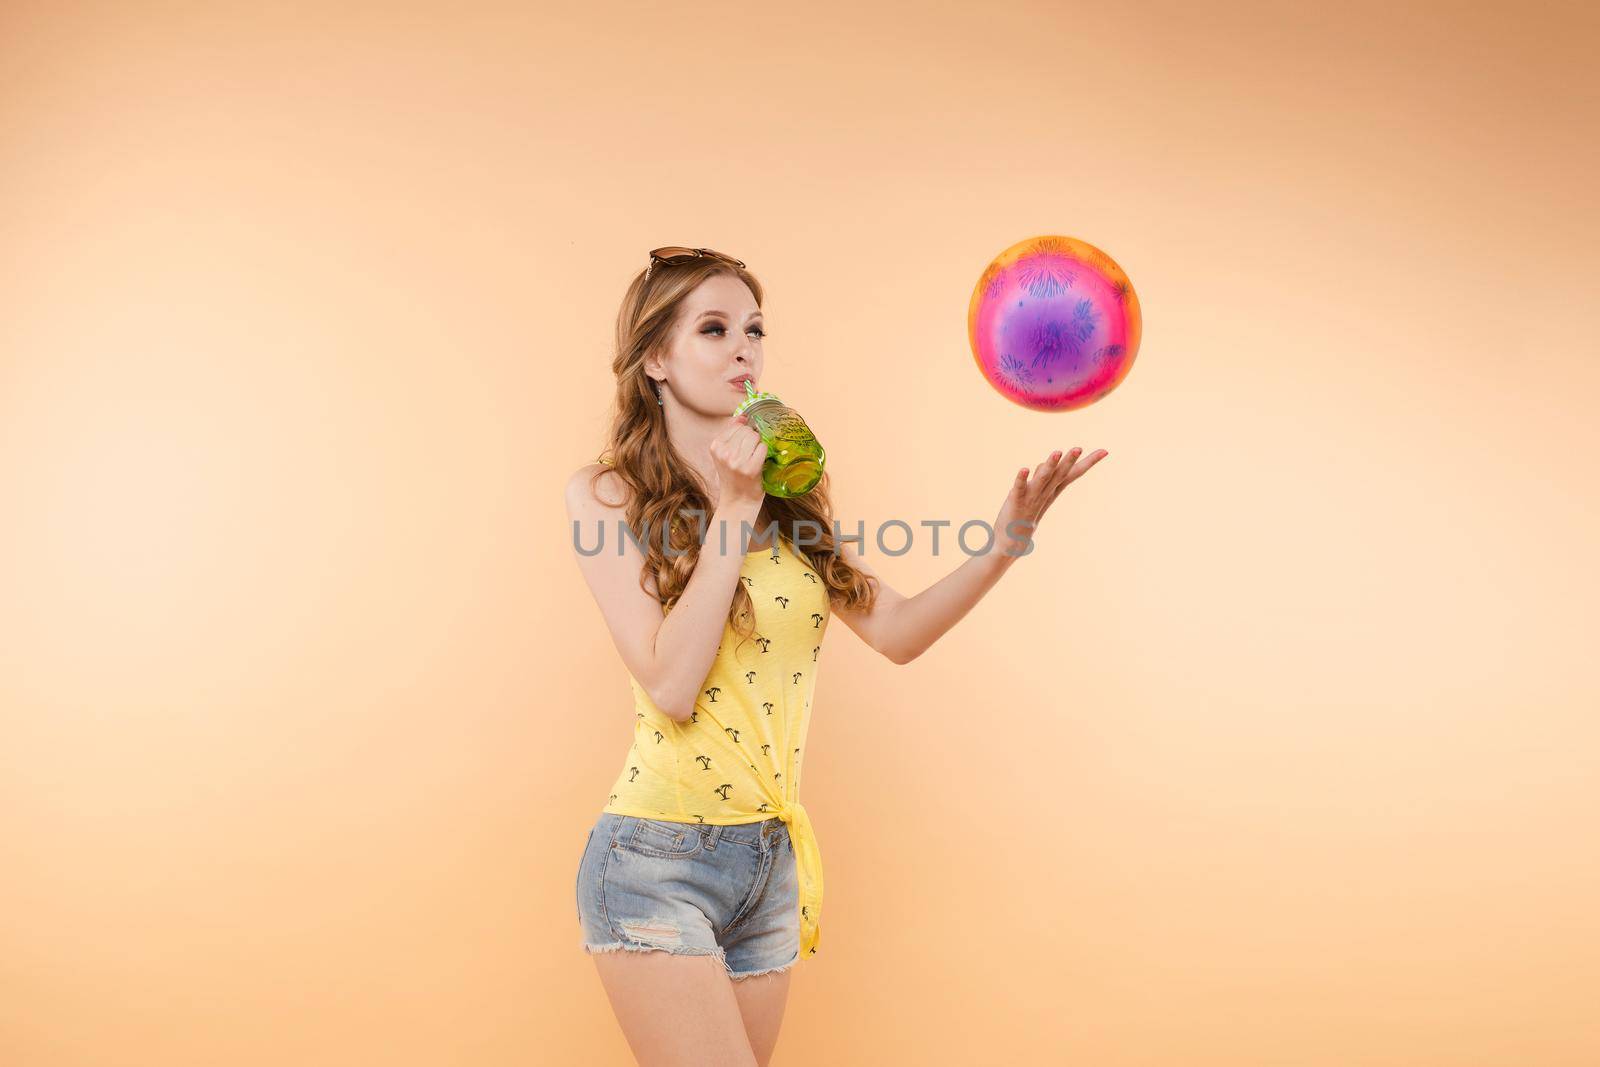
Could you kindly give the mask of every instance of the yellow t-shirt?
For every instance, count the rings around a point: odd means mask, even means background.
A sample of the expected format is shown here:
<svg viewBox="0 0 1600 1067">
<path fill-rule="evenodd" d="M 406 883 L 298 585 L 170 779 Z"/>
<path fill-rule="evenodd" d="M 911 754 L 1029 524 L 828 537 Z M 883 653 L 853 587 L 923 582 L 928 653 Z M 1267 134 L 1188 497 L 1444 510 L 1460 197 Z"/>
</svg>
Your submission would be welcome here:
<svg viewBox="0 0 1600 1067">
<path fill-rule="evenodd" d="M 739 574 L 753 602 L 755 634 L 743 640 L 730 621 L 725 623 L 722 641 L 687 722 L 678 723 L 661 711 L 629 671 L 635 702 L 634 740 L 603 811 L 612 814 L 704 824 L 744 824 L 778 816 L 787 824 L 796 853 L 802 958 L 816 952 L 823 885 L 820 855 L 808 815 L 798 799 L 802 758 L 822 641 L 831 612 L 824 582 L 788 541 L 780 539 L 776 545 L 747 552 Z"/>
</svg>

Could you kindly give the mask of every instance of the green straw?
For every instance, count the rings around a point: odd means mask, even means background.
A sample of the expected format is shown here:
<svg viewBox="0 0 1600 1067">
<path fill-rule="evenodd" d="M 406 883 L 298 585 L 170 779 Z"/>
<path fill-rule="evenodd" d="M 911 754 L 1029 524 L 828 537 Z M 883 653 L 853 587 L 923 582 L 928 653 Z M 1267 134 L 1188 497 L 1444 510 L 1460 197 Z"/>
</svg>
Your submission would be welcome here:
<svg viewBox="0 0 1600 1067">
<path fill-rule="evenodd" d="M 743 412 L 758 403 L 770 400 L 777 401 L 778 397 L 770 392 L 755 389 L 750 380 L 745 379 L 746 398 L 737 405 L 733 414 L 736 417 Z"/>
</svg>

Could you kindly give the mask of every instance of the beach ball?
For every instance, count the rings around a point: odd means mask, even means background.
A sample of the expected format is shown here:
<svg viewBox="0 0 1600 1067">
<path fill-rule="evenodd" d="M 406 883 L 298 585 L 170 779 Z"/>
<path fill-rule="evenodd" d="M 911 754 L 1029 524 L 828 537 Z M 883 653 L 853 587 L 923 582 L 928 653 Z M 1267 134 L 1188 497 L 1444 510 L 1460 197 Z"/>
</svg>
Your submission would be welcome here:
<svg viewBox="0 0 1600 1067">
<path fill-rule="evenodd" d="M 1056 413 L 1083 407 L 1103 398 L 1129 374 L 1142 335 L 1139 302 L 1126 274 L 1111 257 L 1095 246 L 1072 237 L 1047 235 L 1029 238 L 1006 249 L 984 269 L 974 289 L 969 306 L 969 341 L 980 373 L 1001 395 L 1023 407 Z"/>
</svg>

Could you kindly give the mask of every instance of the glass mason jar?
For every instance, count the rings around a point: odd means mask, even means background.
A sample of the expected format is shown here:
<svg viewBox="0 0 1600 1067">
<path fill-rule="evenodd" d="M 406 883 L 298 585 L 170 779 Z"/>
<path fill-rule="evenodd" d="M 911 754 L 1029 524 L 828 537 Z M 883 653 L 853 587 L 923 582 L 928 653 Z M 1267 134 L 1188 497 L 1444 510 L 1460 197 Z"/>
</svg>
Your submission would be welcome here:
<svg viewBox="0 0 1600 1067">
<path fill-rule="evenodd" d="M 734 415 L 744 414 L 766 445 L 768 455 L 762 469 L 762 482 L 765 492 L 778 497 L 789 498 L 801 496 L 813 489 L 822 478 L 825 460 L 824 450 L 800 415 L 769 392 L 759 392 L 746 380 L 746 397 L 735 410 Z"/>
</svg>

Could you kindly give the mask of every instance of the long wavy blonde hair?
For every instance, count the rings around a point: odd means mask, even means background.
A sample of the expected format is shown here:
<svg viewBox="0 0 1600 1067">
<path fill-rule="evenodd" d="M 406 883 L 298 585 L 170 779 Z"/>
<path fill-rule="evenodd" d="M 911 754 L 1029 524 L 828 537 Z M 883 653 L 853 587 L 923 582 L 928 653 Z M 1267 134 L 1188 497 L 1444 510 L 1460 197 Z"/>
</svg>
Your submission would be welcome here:
<svg viewBox="0 0 1600 1067">
<path fill-rule="evenodd" d="M 590 487 L 610 469 L 626 486 L 626 525 L 639 536 L 645 556 L 639 585 L 648 592 L 647 575 L 655 575 L 656 597 L 667 611 L 679 600 L 698 561 L 700 532 L 712 514 L 709 492 L 696 471 L 683 460 L 669 438 L 664 410 L 658 403 L 643 366 L 650 352 L 665 349 L 685 298 L 705 280 L 721 273 L 736 277 L 749 288 L 759 308 L 765 298 L 759 281 L 745 269 L 707 256 L 664 269 L 640 271 L 629 284 L 617 316 L 612 369 L 616 379 L 615 414 Z M 878 593 L 877 579 L 852 566 L 836 549 L 827 471 L 817 486 L 799 498 L 766 497 L 756 527 L 758 533 L 773 527 L 821 578 L 831 603 L 869 611 Z M 743 642 L 755 634 L 753 603 L 744 583 L 738 582 L 727 620 Z M 674 555 L 662 550 L 664 536 Z M 798 545 L 801 531 L 811 543 Z"/>
</svg>

